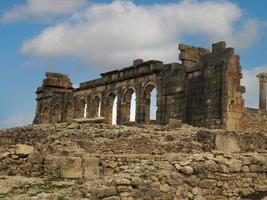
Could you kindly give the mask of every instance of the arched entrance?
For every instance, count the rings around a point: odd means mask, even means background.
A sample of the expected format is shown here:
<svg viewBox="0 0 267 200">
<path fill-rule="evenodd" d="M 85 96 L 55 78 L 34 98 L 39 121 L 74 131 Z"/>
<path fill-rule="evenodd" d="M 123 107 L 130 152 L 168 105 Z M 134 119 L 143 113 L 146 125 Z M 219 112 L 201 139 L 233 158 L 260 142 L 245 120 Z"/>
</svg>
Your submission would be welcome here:
<svg viewBox="0 0 267 200">
<path fill-rule="evenodd" d="M 68 102 L 66 105 L 65 110 L 65 118 L 67 122 L 72 121 L 74 118 L 74 106 L 72 102 Z"/>
<path fill-rule="evenodd" d="M 145 87 L 143 94 L 143 122 L 147 124 L 156 123 L 157 117 L 158 104 L 157 103 L 157 90 L 155 86 L 155 84 L 151 83 Z"/>
<path fill-rule="evenodd" d="M 128 88 L 130 89 L 127 89 L 123 97 L 121 104 L 122 122 L 124 122 L 135 121 L 136 105 L 136 94 L 133 88 Z"/>
<path fill-rule="evenodd" d="M 51 120 L 52 123 L 57 123 L 61 121 L 61 110 L 59 104 L 56 104 L 53 109 L 52 111 Z"/>
<path fill-rule="evenodd" d="M 106 120 L 107 123 L 112 124 L 116 124 L 117 122 L 117 97 L 115 92 L 111 92 L 107 95 L 105 103 L 105 116 L 104 116 Z"/>
<path fill-rule="evenodd" d="M 92 118 L 100 117 L 100 106 L 101 108 L 100 103 L 101 102 L 99 97 L 98 96 L 94 96 L 91 103 L 89 115 L 91 119 Z"/>
<path fill-rule="evenodd" d="M 86 118 L 87 116 L 87 104 L 85 99 L 84 98 L 80 100 L 78 105 L 77 112 L 77 117 L 80 118 Z"/>
<path fill-rule="evenodd" d="M 49 110 L 47 106 L 46 106 L 42 109 L 41 116 L 41 123 L 46 124 L 50 123 L 49 118 Z"/>
</svg>

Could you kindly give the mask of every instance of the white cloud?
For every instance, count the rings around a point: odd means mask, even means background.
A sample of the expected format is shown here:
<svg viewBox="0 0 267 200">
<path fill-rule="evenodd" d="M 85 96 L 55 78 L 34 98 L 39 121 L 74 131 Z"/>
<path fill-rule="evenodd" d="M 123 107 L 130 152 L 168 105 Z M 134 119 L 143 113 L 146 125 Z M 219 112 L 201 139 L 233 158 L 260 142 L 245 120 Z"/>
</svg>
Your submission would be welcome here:
<svg viewBox="0 0 267 200">
<path fill-rule="evenodd" d="M 15 127 L 25 125 L 32 124 L 33 118 L 34 118 L 33 115 L 29 114 L 19 114 L 17 115 L 11 116 L 3 120 L 2 124 L 6 127 L 8 128 L 11 127 Z"/>
<path fill-rule="evenodd" d="M 145 60 L 154 59 L 158 59 L 167 62 L 173 62 L 177 61 L 177 41 L 182 40 L 184 36 L 192 35 L 203 36 L 207 42 L 212 42 L 221 40 L 225 40 L 232 46 L 241 48 L 251 46 L 258 38 L 260 22 L 256 20 L 252 20 L 244 21 L 240 31 L 235 28 L 237 22 L 241 20 L 242 14 L 241 9 L 234 4 L 227 1 L 207 1 L 185 0 L 178 3 L 162 5 L 148 5 L 150 6 L 137 5 L 130 1 L 117 1 L 107 4 L 91 4 L 86 10 L 73 14 L 70 19 L 47 28 L 36 37 L 24 42 L 22 49 L 22 53 L 36 56 L 53 58 L 60 56 L 71 56 L 85 60 L 92 66 L 105 68 L 117 65 L 119 67 L 130 64 L 134 58 L 144 58 Z"/>
<path fill-rule="evenodd" d="M 246 88 L 246 92 L 244 95 L 245 101 L 245 105 L 246 107 L 259 108 L 259 79 L 255 76 L 258 74 L 262 72 L 267 72 L 267 65 L 264 65 L 264 66 L 252 68 L 253 69 L 247 69 L 243 70 L 243 74 L 242 85 L 244 85 Z"/>
<path fill-rule="evenodd" d="M 18 5 L 14 7 L 3 15 L 2 20 L 4 22 L 8 22 L 20 20 L 27 20 L 44 21 L 48 21 L 54 17 L 62 15 L 70 14 L 86 5 L 86 0 L 27 0 L 26 4 L 24 5 Z"/>
</svg>

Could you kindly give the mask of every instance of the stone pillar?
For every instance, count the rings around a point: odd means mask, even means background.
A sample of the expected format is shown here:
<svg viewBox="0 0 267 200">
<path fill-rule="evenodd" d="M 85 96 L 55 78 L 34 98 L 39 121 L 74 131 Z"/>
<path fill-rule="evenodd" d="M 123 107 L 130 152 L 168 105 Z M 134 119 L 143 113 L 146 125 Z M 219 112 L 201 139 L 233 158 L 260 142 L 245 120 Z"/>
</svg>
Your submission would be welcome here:
<svg viewBox="0 0 267 200">
<path fill-rule="evenodd" d="M 117 118 L 116 120 L 117 124 L 122 124 L 122 115 L 123 117 L 122 108 L 122 97 L 121 90 L 118 90 L 117 93 L 117 105 L 114 106 L 117 106 Z"/>
<path fill-rule="evenodd" d="M 259 78 L 259 88 L 260 92 L 259 90 L 260 95 L 259 100 L 259 109 L 262 110 L 266 111 L 266 87 L 267 77 L 267 73 L 261 73 L 257 75 L 257 78 Z"/>
<path fill-rule="evenodd" d="M 138 123 L 143 123 L 142 110 L 142 100 L 141 95 L 140 97 L 137 93 L 136 96 L 137 94 L 136 99 L 136 114 L 135 121 Z"/>
</svg>

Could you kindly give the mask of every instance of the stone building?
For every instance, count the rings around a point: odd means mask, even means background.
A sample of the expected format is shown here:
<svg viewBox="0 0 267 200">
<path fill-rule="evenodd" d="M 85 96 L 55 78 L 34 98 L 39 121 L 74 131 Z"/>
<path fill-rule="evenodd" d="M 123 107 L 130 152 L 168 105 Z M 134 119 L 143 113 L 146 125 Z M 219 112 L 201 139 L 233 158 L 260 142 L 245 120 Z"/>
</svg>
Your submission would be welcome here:
<svg viewBox="0 0 267 200">
<path fill-rule="evenodd" d="M 231 130 L 236 130 L 242 127 L 241 122 L 246 123 L 248 114 L 252 110 L 247 110 L 244 106 L 244 100 L 242 96 L 246 88 L 240 85 L 240 81 L 242 77 L 240 62 L 240 57 L 236 55 L 233 48 L 227 48 L 225 42 L 219 42 L 212 45 L 212 50 L 180 44 L 179 47 L 180 53 L 179 58 L 182 63 L 172 63 L 166 64 L 156 60 L 144 61 L 140 59 L 134 61 L 132 66 L 117 70 L 101 74 L 101 78 L 81 83 L 79 88 L 73 88 L 70 80 L 67 75 L 56 73 L 47 73 L 42 85 L 37 91 L 37 105 L 34 123 L 38 124 L 43 123 L 50 123 L 71 121 L 75 118 L 95 118 L 101 116 L 105 118 L 106 123 L 112 123 L 112 110 L 115 97 L 117 97 L 117 124 L 124 124 L 130 120 L 131 104 L 131 100 L 134 92 L 136 95 L 136 106 L 135 123 L 146 124 L 151 123 L 150 117 L 151 91 L 156 88 L 157 94 L 157 98 L 156 123 L 164 125 L 168 124 L 170 120 L 180 120 L 184 123 L 212 128 L 225 128 Z M 261 92 L 261 100 L 260 104 L 265 117 L 266 103 L 266 74 L 260 74 L 262 92 L 265 87 L 265 93 Z"/>
</svg>

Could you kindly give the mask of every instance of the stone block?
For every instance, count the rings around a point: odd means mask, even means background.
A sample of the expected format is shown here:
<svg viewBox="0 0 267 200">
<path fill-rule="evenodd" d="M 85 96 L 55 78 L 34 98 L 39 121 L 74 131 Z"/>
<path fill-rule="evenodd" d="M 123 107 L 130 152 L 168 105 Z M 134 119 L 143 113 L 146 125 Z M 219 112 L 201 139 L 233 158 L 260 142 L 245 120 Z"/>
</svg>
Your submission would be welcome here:
<svg viewBox="0 0 267 200">
<path fill-rule="evenodd" d="M 180 171 L 186 175 L 192 175 L 194 172 L 193 168 L 189 166 L 185 166 L 181 168 Z"/>
<path fill-rule="evenodd" d="M 212 189 L 216 187 L 217 181 L 212 179 L 204 179 L 199 182 L 199 187 L 205 189 Z"/>
<path fill-rule="evenodd" d="M 123 178 L 118 178 L 120 179 L 116 179 L 115 181 L 117 185 L 130 185 L 131 183 L 131 181 L 127 179 Z"/>
<path fill-rule="evenodd" d="M 255 190 L 261 192 L 267 192 L 267 185 L 255 185 Z"/>
<path fill-rule="evenodd" d="M 96 198 L 100 199 L 109 197 L 113 197 L 113 196 L 117 195 L 117 192 L 115 188 L 108 187 L 106 188 L 102 188 L 98 189 L 96 194 Z"/>
<path fill-rule="evenodd" d="M 89 180 L 96 179 L 100 177 L 100 171 L 99 167 L 98 163 L 99 165 L 99 160 L 97 158 L 91 157 L 86 157 L 83 159 L 84 163 L 84 178 Z"/>
<path fill-rule="evenodd" d="M 32 152 L 33 154 L 33 147 L 28 145 L 21 144 L 17 144 L 14 149 L 15 150 L 15 154 L 20 156 L 23 157 L 30 155 Z"/>
<path fill-rule="evenodd" d="M 74 119 L 73 121 L 79 124 L 86 123 L 103 123 L 105 122 L 105 118 L 103 117 L 98 117 L 94 118 L 82 118 Z"/>
<path fill-rule="evenodd" d="M 242 168 L 242 161 L 235 159 L 234 159 L 229 162 L 229 166 L 230 172 L 240 172 Z"/>
<path fill-rule="evenodd" d="M 240 152 L 240 148 L 238 144 L 238 142 L 234 136 L 224 134 L 218 134 L 217 136 L 216 134 L 215 142 L 217 149 L 217 150 L 222 151 L 226 153 Z"/>
<path fill-rule="evenodd" d="M 64 178 L 83 178 L 82 159 L 79 157 L 62 157 L 61 162 L 61 176 Z"/>
<path fill-rule="evenodd" d="M 226 43 L 223 41 L 220 42 L 212 44 L 212 52 L 219 52 L 225 49 L 226 49 Z"/>
<path fill-rule="evenodd" d="M 3 152 L 5 153 L 1 153 L 0 156 L 0 160 L 2 160 L 10 156 L 10 152 Z"/>
</svg>

